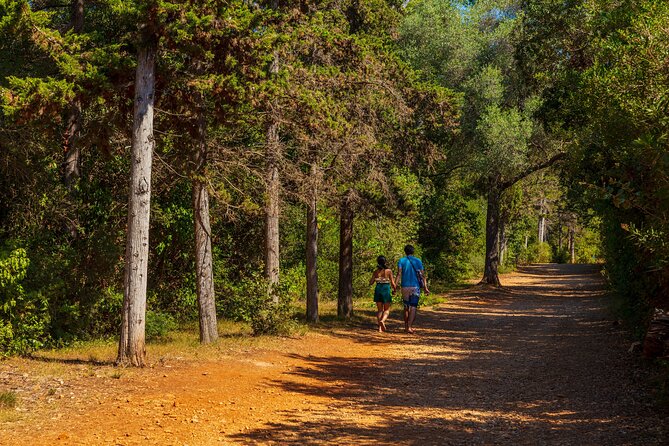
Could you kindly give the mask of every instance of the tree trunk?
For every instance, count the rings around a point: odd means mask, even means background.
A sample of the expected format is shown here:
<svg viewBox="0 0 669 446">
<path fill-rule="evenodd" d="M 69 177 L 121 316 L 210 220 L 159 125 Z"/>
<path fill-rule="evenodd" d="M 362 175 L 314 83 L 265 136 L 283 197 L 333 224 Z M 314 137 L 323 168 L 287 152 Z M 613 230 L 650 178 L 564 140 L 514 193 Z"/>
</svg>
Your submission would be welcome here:
<svg viewBox="0 0 669 446">
<path fill-rule="evenodd" d="M 506 254 L 508 238 L 506 231 L 506 225 L 504 221 L 501 221 L 499 227 L 500 227 L 499 232 L 499 261 L 500 265 L 503 265 Z"/>
<path fill-rule="evenodd" d="M 157 40 L 151 39 L 138 49 L 138 62 L 136 71 L 132 143 L 131 176 L 129 191 L 127 239 L 125 258 L 125 283 L 121 333 L 117 360 L 117 364 L 131 364 L 135 366 L 144 366 L 146 357 L 145 346 L 145 327 L 150 211 L 152 154 L 154 145 L 153 130 L 153 115 L 155 80 L 155 60 L 157 49 Z"/>
<path fill-rule="evenodd" d="M 484 275 L 480 283 L 493 285 L 498 287 L 501 286 L 498 274 L 499 258 L 499 248 L 498 243 L 500 204 L 500 199 L 501 193 L 496 189 L 491 189 L 488 194 L 486 222 L 486 249 Z"/>
<path fill-rule="evenodd" d="M 574 264 L 576 259 L 575 256 L 575 230 L 573 227 L 569 227 L 569 243 L 570 259 L 570 263 Z"/>
<path fill-rule="evenodd" d="M 197 147 L 193 154 L 194 169 L 193 188 L 193 202 L 195 246 L 196 286 L 197 292 L 199 316 L 200 340 L 202 344 L 210 343 L 218 339 L 213 273 L 212 239 L 211 234 L 208 191 L 206 185 L 201 177 L 207 161 L 208 150 L 206 138 L 206 118 L 202 112 L 198 120 L 198 142 Z"/>
<path fill-rule="evenodd" d="M 267 161 L 267 167 L 266 176 L 267 188 L 265 234 L 265 274 L 268 284 L 272 301 L 278 303 L 278 295 L 274 290 L 279 281 L 279 226 L 280 204 L 280 184 L 278 163 L 280 158 L 279 119 L 276 115 L 278 106 L 273 103 L 270 120 L 267 129 L 266 157 Z M 271 75 L 277 75 L 279 61 L 277 52 L 270 71 Z"/>
<path fill-rule="evenodd" d="M 314 186 L 307 208 L 307 231 L 306 254 L 306 274 L 307 296 L 306 316 L 307 322 L 318 323 L 318 306 L 319 302 L 318 287 L 317 259 L 318 247 L 318 232 L 317 209 L 317 190 Z"/>
<path fill-rule="evenodd" d="M 351 201 L 351 192 L 349 191 L 344 197 L 341 204 L 340 213 L 340 239 L 339 262 L 338 316 L 340 318 L 348 319 L 352 317 L 353 298 L 353 221 L 354 215 Z"/>
<path fill-rule="evenodd" d="M 542 214 L 540 214 L 538 224 L 538 243 L 540 244 L 544 242 L 545 240 L 545 217 L 542 209 Z"/>
<path fill-rule="evenodd" d="M 63 178 L 65 184 L 70 191 L 80 176 L 80 147 L 78 143 L 81 131 L 81 100 L 75 99 L 70 105 L 69 112 L 66 121 L 66 129 L 63 138 L 63 151 L 64 155 L 63 164 Z M 71 7 L 71 27 L 73 32 L 77 34 L 81 33 L 83 29 L 84 19 L 84 0 L 73 0 Z"/>
</svg>

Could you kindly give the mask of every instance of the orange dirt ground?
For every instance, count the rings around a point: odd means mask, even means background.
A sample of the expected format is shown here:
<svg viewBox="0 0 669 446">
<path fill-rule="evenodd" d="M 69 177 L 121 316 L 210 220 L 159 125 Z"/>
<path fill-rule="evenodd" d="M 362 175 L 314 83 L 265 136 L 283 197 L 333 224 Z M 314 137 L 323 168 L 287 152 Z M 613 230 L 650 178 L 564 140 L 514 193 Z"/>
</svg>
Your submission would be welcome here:
<svg viewBox="0 0 669 446">
<path fill-rule="evenodd" d="M 403 334 L 399 320 L 390 320 L 388 333 L 380 334 L 368 327 L 310 333 L 299 339 L 277 339 L 264 347 L 239 347 L 204 360 L 164 358 L 146 369 L 120 369 L 87 360 L 12 359 L 0 363 L 0 391 L 14 390 L 20 398 L 16 413 L 0 422 L 0 445 L 200 445 L 251 444 L 302 445 L 334 444 L 475 445 L 668 445 L 665 423 L 655 411 L 645 385 L 646 375 L 637 358 L 626 352 L 630 342 L 605 310 L 607 300 L 596 268 L 573 265 L 536 265 L 502 277 L 505 288 L 500 291 L 477 287 L 452 293 L 446 304 L 419 311 L 415 335 Z"/>
</svg>

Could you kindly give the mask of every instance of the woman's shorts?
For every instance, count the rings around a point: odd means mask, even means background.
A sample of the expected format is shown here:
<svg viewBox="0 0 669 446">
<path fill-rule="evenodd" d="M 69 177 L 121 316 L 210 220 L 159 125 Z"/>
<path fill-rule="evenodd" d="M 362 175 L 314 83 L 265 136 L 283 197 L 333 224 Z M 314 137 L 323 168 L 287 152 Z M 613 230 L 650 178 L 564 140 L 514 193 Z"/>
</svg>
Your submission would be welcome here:
<svg viewBox="0 0 669 446">
<path fill-rule="evenodd" d="M 389 283 L 380 283 L 376 285 L 374 296 L 374 302 L 391 303 L 392 301 L 391 288 Z"/>
</svg>

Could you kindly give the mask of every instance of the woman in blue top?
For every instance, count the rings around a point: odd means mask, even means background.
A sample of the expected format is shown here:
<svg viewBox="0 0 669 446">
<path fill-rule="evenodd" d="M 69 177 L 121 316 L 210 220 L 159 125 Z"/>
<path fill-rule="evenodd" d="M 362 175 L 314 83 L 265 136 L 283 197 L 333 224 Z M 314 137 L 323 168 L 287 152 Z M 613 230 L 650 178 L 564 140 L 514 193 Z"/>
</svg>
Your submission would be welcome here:
<svg viewBox="0 0 669 446">
<path fill-rule="evenodd" d="M 396 282 L 401 283 L 401 288 L 404 305 L 404 311 L 405 331 L 412 334 L 414 331 L 412 327 L 415 318 L 421 290 L 424 289 L 426 294 L 430 294 L 425 280 L 424 269 L 421 260 L 413 255 L 415 251 L 413 245 L 406 245 L 404 249 L 406 256 L 400 259 L 398 263 L 398 273 L 396 278 Z"/>
<path fill-rule="evenodd" d="M 379 332 L 386 331 L 386 327 L 385 322 L 388 317 L 392 300 L 391 289 L 394 294 L 396 286 L 391 269 L 387 268 L 387 262 L 384 256 L 377 257 L 377 268 L 374 272 L 370 280 L 370 285 L 376 283 L 374 297 L 374 301 L 377 305 L 377 320 Z"/>
</svg>

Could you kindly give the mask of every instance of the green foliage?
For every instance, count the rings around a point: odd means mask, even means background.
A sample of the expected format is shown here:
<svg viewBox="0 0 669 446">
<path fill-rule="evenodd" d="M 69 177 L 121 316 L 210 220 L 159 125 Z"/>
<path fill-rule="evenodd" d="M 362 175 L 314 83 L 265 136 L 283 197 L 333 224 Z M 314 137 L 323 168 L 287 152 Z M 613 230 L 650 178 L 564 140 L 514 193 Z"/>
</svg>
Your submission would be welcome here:
<svg viewBox="0 0 669 446">
<path fill-rule="evenodd" d="M 0 355 L 7 355 L 16 353 L 25 354 L 43 346 L 48 337 L 46 330 L 49 320 L 46 300 L 38 293 L 27 293 L 22 285 L 27 273 L 29 262 L 25 248 L 0 250 Z"/>
<path fill-rule="evenodd" d="M 145 335 L 147 340 L 160 340 L 166 337 L 169 333 L 177 328 L 177 324 L 174 317 L 169 314 L 151 310 L 147 310 L 146 314 Z"/>
<path fill-rule="evenodd" d="M 569 263 L 571 260 L 571 255 L 569 251 L 567 249 L 563 248 L 564 249 L 555 249 L 554 252 L 552 260 L 553 263 L 557 263 L 562 264 Z"/>
<path fill-rule="evenodd" d="M 529 244 L 527 250 L 520 253 L 519 258 L 523 260 L 519 263 L 550 263 L 553 257 L 551 248 L 549 244 L 544 242 L 545 243 L 533 243 Z"/>
<path fill-rule="evenodd" d="M 485 224 L 484 203 L 479 199 L 466 196 L 467 189 L 460 185 L 455 184 L 443 189 L 436 189 L 434 194 L 426 198 L 421 216 L 419 239 L 425 254 L 425 260 L 433 267 L 433 278 L 449 283 L 456 283 L 461 280 L 471 277 L 481 272 L 483 268 L 483 258 L 485 250 L 483 237 Z"/>
</svg>

